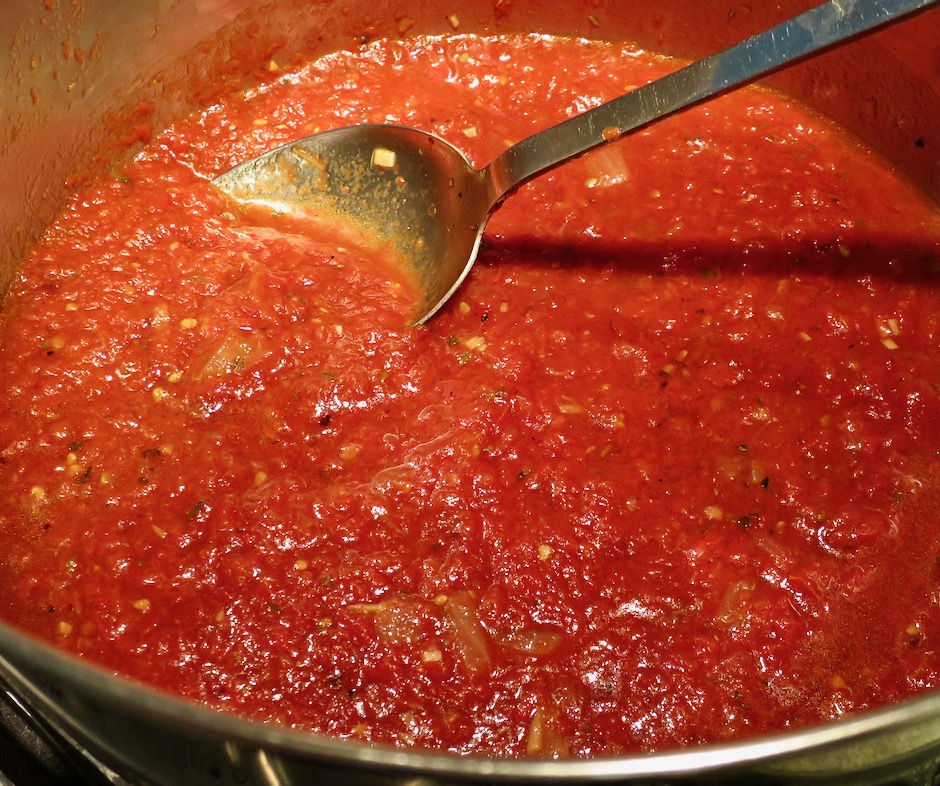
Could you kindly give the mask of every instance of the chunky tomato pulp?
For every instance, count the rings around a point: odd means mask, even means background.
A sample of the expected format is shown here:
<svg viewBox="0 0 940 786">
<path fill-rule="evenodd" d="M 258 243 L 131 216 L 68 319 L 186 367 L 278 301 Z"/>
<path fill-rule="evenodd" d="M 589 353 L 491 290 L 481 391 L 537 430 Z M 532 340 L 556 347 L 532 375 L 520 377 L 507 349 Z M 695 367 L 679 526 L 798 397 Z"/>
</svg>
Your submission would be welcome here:
<svg viewBox="0 0 940 786">
<path fill-rule="evenodd" d="M 247 218 L 206 180 L 251 155 L 319 129 L 364 121 L 392 121 L 438 132 L 483 164 L 512 141 L 671 70 L 675 64 L 626 47 L 543 37 L 458 37 L 376 42 L 326 58 L 166 130 L 130 166 L 102 177 L 74 200 L 35 250 L 7 298 L 0 328 L 0 515 L 4 617 L 64 649 L 169 691 L 246 715 L 345 737 L 499 755 L 584 755 L 662 749 L 800 727 L 930 690 L 940 682 L 940 370 L 940 222 L 936 208 L 877 157 L 809 110 L 767 90 L 748 88 L 596 152 L 522 189 L 493 219 L 479 264 L 452 304 L 427 326 L 404 328 L 412 291 L 396 272 L 325 239 Z"/>
</svg>

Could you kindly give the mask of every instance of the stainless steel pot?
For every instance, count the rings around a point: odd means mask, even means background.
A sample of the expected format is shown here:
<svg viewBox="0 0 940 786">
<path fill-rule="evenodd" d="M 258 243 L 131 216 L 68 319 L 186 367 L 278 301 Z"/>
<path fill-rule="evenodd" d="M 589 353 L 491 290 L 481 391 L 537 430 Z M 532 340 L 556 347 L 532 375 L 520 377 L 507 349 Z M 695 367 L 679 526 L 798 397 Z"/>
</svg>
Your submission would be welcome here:
<svg viewBox="0 0 940 786">
<path fill-rule="evenodd" d="M 461 31 L 538 31 L 631 40 L 678 56 L 697 57 L 810 5 L 806 0 L 767 3 L 760 0 L 657 0 L 481 0 L 394 0 L 386 4 L 346 0 L 95 0 L 34 3 L 0 0 L 0 107 L 0 292 L 4 291 L 27 244 L 38 235 L 62 205 L 77 175 L 95 167 L 129 135 L 143 138 L 183 112 L 203 106 L 210 95 L 247 87 L 272 56 L 282 64 L 354 43 L 368 36 L 451 31 L 450 15 L 459 14 Z M 747 783 L 937 783 L 940 778 L 940 695 L 935 694 L 825 726 L 746 742 L 652 755 L 569 761 L 501 761 L 372 746 L 260 725 L 179 701 L 71 658 L 0 623 L 0 678 L 41 718 L 132 782 L 163 785 L 356 783 L 431 785 L 462 782 Z M 936 200 L 940 196 L 940 13 L 935 11 L 775 77 L 772 82 L 838 119 L 908 172 Z"/>
</svg>

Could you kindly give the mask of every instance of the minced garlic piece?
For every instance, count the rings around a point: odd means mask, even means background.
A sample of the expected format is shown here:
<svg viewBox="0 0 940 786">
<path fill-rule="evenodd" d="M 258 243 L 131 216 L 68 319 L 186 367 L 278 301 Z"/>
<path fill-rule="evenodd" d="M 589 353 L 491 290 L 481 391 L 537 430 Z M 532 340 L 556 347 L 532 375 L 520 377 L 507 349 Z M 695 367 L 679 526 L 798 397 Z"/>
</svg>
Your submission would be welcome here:
<svg viewBox="0 0 940 786">
<path fill-rule="evenodd" d="M 395 151 L 381 147 L 377 147 L 373 149 L 371 162 L 374 167 L 381 169 L 394 169 L 397 158 Z"/>
<path fill-rule="evenodd" d="M 341 458 L 345 461 L 349 461 L 354 459 L 360 451 L 360 446 L 356 444 L 348 444 L 341 447 L 339 452 Z"/>
</svg>

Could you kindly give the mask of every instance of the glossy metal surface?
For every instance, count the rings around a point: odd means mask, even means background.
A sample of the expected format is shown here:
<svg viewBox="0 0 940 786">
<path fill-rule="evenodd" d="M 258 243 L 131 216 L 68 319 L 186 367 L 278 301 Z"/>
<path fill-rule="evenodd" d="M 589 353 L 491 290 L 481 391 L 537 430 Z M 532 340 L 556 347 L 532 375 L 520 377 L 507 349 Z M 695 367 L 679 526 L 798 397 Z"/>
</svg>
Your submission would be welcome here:
<svg viewBox="0 0 940 786">
<path fill-rule="evenodd" d="M 374 239 L 417 277 L 422 294 L 413 321 L 425 322 L 450 298 L 468 274 L 476 258 L 487 220 L 509 193 L 534 177 L 586 152 L 621 139 L 625 135 L 807 57 L 936 4 L 939 0 L 831 0 L 639 89 L 529 137 L 510 147 L 482 170 L 475 171 L 461 151 L 439 138 L 418 130 L 389 125 L 361 125 L 330 131 L 293 142 L 245 162 L 212 181 L 236 200 L 266 206 L 278 212 L 299 212 L 335 227 L 352 228 L 359 237 Z"/>
<path fill-rule="evenodd" d="M 485 224 L 494 204 L 487 171 L 475 171 L 461 152 L 442 139 L 422 131 L 390 125 L 360 125 L 328 131 L 287 144 L 248 161 L 217 177 L 213 183 L 239 202 L 265 206 L 273 210 L 307 216 L 326 227 L 327 236 L 350 235 L 346 242 L 375 246 L 417 276 L 423 296 L 415 311 L 414 322 L 423 321 L 448 298 L 467 274 L 479 247 Z"/>
<path fill-rule="evenodd" d="M 796 733 L 683 751 L 582 761 L 500 761 L 370 746 L 256 724 L 172 698 L 69 657 L 0 623 L 0 674 L 37 716 L 132 784 L 168 786 L 344 784 L 378 786 L 439 786 L 468 783 L 721 784 L 877 784 L 934 786 L 940 762 L 940 693 Z M 244 73 L 264 68 L 272 57 L 284 63 L 359 43 L 364 35 L 399 35 L 404 12 L 416 33 L 449 33 L 456 5 L 452 0 L 409 0 L 401 5 L 359 0 L 93 0 L 36 3 L 0 0 L 0 232 L 0 290 L 13 274 L 26 242 L 37 235 L 62 204 L 70 188 L 68 178 L 93 163 L 115 119 L 142 100 L 151 104 L 147 120 L 157 130 L 183 111 L 204 109 L 210 100 L 199 85 L 223 85 Z M 774 84 L 834 117 L 886 155 L 934 197 L 940 199 L 940 12 L 935 11 L 773 76 Z M 691 59 L 713 52 L 808 7 L 807 0 L 750 3 L 739 0 L 591 0 L 589 5 L 579 0 L 460 0 L 460 32 L 540 32 L 633 40 L 645 47 Z"/>
</svg>

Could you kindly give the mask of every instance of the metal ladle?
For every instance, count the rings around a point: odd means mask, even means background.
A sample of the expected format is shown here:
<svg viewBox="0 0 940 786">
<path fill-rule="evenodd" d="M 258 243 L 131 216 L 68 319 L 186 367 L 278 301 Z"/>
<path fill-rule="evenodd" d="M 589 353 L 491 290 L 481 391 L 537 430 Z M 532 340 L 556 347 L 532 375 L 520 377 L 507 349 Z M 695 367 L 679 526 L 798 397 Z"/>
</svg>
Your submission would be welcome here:
<svg viewBox="0 0 940 786">
<path fill-rule="evenodd" d="M 297 213 L 328 221 L 345 235 L 351 229 L 385 247 L 413 270 L 423 291 L 412 322 L 425 322 L 452 296 L 474 265 L 487 219 L 517 187 L 540 174 L 600 146 L 787 65 L 936 4 L 939 0 L 830 0 L 776 26 L 589 111 L 537 133 L 508 148 L 483 169 L 474 169 L 459 150 L 433 134 L 396 125 L 370 124 L 335 129 L 292 142 L 239 165 L 215 179 L 214 184 L 240 202 L 265 205 L 279 212 Z"/>
</svg>

